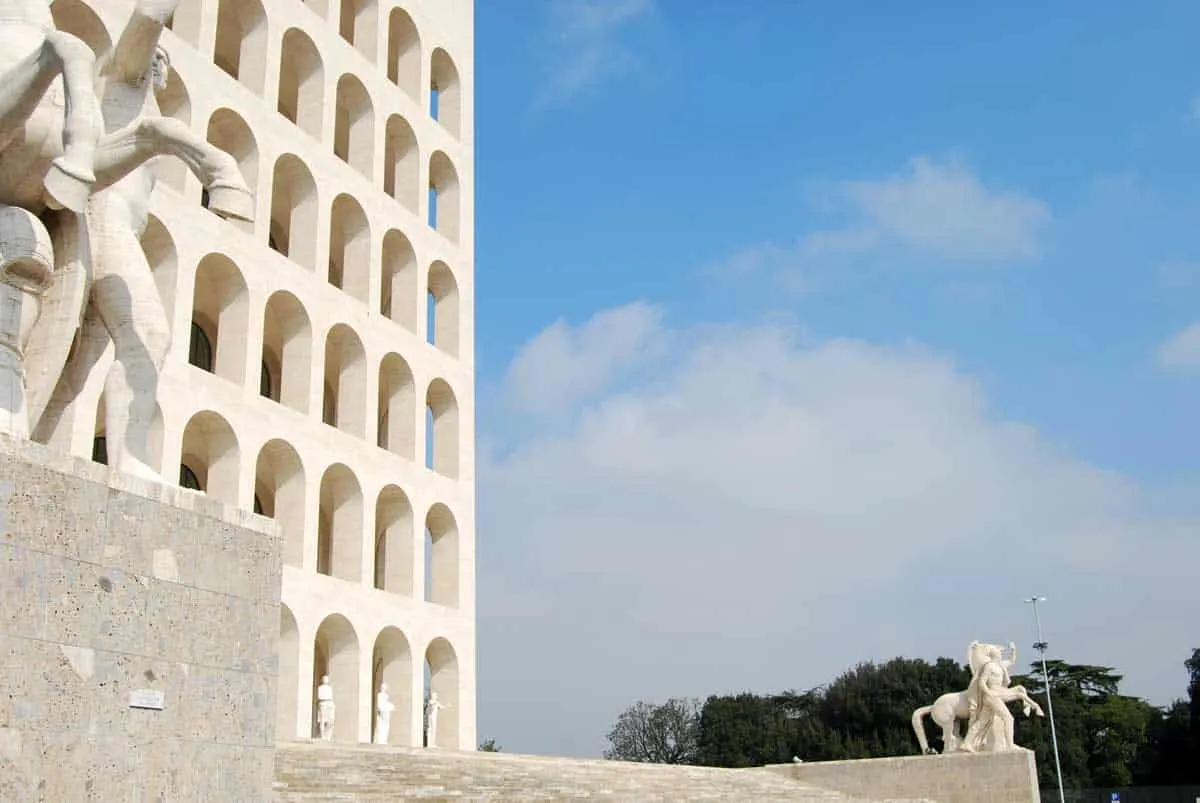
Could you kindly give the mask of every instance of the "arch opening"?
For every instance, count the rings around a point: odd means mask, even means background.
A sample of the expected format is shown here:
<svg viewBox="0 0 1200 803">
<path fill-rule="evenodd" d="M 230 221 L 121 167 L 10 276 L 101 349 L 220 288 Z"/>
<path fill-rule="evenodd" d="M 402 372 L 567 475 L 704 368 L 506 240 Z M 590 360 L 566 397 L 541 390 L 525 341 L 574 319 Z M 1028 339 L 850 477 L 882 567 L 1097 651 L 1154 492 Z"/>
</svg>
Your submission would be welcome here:
<svg viewBox="0 0 1200 803">
<path fill-rule="evenodd" d="M 423 744 L 427 744 L 431 721 L 429 701 L 433 692 L 437 694 L 438 700 L 444 707 L 438 711 L 434 745 L 439 748 L 458 749 L 458 720 L 460 715 L 459 682 L 459 672 L 456 651 L 447 639 L 440 637 L 430 642 L 425 654 L 425 740 Z"/>
<path fill-rule="evenodd" d="M 297 264 L 311 271 L 316 269 L 316 235 L 318 223 L 318 193 L 312 174 L 304 163 L 294 155 L 285 153 L 275 162 L 268 243 L 270 247 Z"/>
<path fill-rule="evenodd" d="M 353 627 L 347 619 L 339 614 L 332 614 L 321 623 L 314 640 L 314 653 L 312 687 L 313 710 L 311 732 L 313 738 L 318 738 L 316 692 L 323 676 L 328 676 L 333 690 L 333 699 L 335 706 L 335 719 L 332 737 L 335 742 L 356 743 L 358 739 L 358 722 L 361 710 L 358 679 L 359 647 L 358 639 Z"/>
<path fill-rule="evenodd" d="M 227 108 L 216 109 L 210 118 L 207 130 L 207 141 L 234 157 L 245 180 L 253 190 L 258 187 L 259 155 L 257 143 L 250 128 L 240 115 Z M 253 231 L 253 223 L 248 221 L 228 219 L 228 223 L 247 231 Z M 204 196 L 202 203 L 207 207 L 207 196 Z"/>
<path fill-rule="evenodd" d="M 192 340 L 189 352 L 189 362 L 238 385 L 244 381 L 245 359 L 244 347 L 248 336 L 248 293 L 246 284 L 239 269 L 227 256 L 213 253 L 204 257 L 197 267 L 194 284 L 192 322 Z"/>
<path fill-rule="evenodd" d="M 389 16 L 387 70 L 389 80 L 407 94 L 412 100 L 420 102 L 420 91 L 422 67 L 420 38 L 415 24 L 409 14 L 401 8 L 394 8 Z"/>
<path fill-rule="evenodd" d="M 379 381 L 377 445 L 381 448 L 411 460 L 415 461 L 416 445 L 416 406 L 415 384 L 413 374 L 407 362 L 397 354 L 391 352 L 381 361 Z"/>
<path fill-rule="evenodd" d="M 376 543 L 374 566 L 374 588 L 414 598 L 414 579 L 416 570 L 414 520 L 412 507 L 407 495 L 395 485 L 389 485 L 382 490 L 377 498 L 375 527 Z"/>
<path fill-rule="evenodd" d="M 283 535 L 283 560 L 285 564 L 297 567 L 303 567 L 303 557 L 305 514 L 305 473 L 298 452 L 288 443 L 280 439 L 274 439 L 265 443 L 259 452 L 256 463 L 255 496 L 261 507 L 260 514 L 275 519 Z"/>
<path fill-rule="evenodd" d="M 419 214 L 420 161 L 418 145 L 415 133 L 409 123 L 401 115 L 393 115 L 386 121 L 385 136 L 384 191 L 414 214 Z"/>
<path fill-rule="evenodd" d="M 429 306 L 427 340 L 441 350 L 455 357 L 459 356 L 460 324 L 460 306 L 458 285 L 451 270 L 444 262 L 437 261 L 430 267 L 427 284 Z"/>
<path fill-rule="evenodd" d="M 297 709 L 299 686 L 299 633 L 296 621 L 287 604 L 280 604 L 280 637 L 278 650 L 279 662 L 276 713 L 276 739 L 280 741 L 291 741 L 299 738 Z"/>
<path fill-rule="evenodd" d="M 310 38 L 298 29 L 292 28 L 285 33 L 282 42 L 282 50 L 277 107 L 278 112 L 314 139 L 320 140 L 322 133 L 324 82 L 324 66 L 318 50 Z"/>
<path fill-rule="evenodd" d="M 460 231 L 460 200 L 459 181 L 457 172 L 446 154 L 437 150 L 430 158 L 428 225 L 453 242 L 457 243 Z"/>
<path fill-rule="evenodd" d="M 335 464 L 325 471 L 320 486 L 318 540 L 318 573 L 353 582 L 362 582 L 363 500 L 361 487 L 353 472 L 343 464 Z"/>
<path fill-rule="evenodd" d="M 290 292 L 280 290 L 271 296 L 265 308 L 264 319 L 262 367 L 265 375 L 260 380 L 260 394 L 301 413 L 307 413 L 309 405 L 310 369 L 312 350 L 312 329 L 309 317 L 302 303 Z"/>
<path fill-rule="evenodd" d="M 335 199 L 332 207 L 327 281 L 363 303 L 368 303 L 371 263 L 371 234 L 366 216 L 358 202 L 349 195 L 341 194 Z"/>
<path fill-rule="evenodd" d="M 386 742 L 380 742 L 377 709 L 373 698 L 371 707 L 372 742 L 393 745 L 411 746 L 410 724 L 412 711 L 412 674 L 413 656 L 408 640 L 398 628 L 390 625 L 381 631 L 375 642 L 372 660 L 372 687 L 377 694 L 383 684 L 387 684 L 390 701 L 395 707 L 391 714 Z"/>
<path fill-rule="evenodd" d="M 326 339 L 325 358 L 325 401 L 323 409 L 325 423 L 349 434 L 366 438 L 365 416 L 366 406 L 366 360 L 362 342 L 354 331 L 344 324 L 338 324 L 331 329 Z"/>
<path fill-rule="evenodd" d="M 192 487 L 194 483 L 199 485 L 198 490 L 219 501 L 231 506 L 237 506 L 238 494 L 240 450 L 237 437 L 229 423 L 220 415 L 211 411 L 201 411 L 192 416 L 184 430 L 181 453 L 181 487 Z"/>
<path fill-rule="evenodd" d="M 217 27 L 213 59 L 215 65 L 255 93 L 261 95 L 265 73 L 267 42 L 267 20 L 262 4 L 257 0 L 218 0 Z"/>
<path fill-rule="evenodd" d="M 381 266 L 383 270 L 381 288 L 380 312 L 385 317 L 399 324 L 414 334 L 417 330 L 418 271 L 415 253 L 409 240 L 400 231 L 393 229 L 384 235 Z"/>
<path fill-rule="evenodd" d="M 346 73 L 337 81 L 334 144 L 335 154 L 369 180 L 373 178 L 374 146 L 374 110 L 369 94 L 360 81 L 352 75 Z"/>
<path fill-rule="evenodd" d="M 431 57 L 431 69 L 430 102 L 431 116 L 455 137 L 461 137 L 462 97 L 461 85 L 457 68 L 448 53 L 443 48 L 435 48 Z"/>
<path fill-rule="evenodd" d="M 458 478 L 459 426 L 457 401 L 451 387 L 443 379 L 435 379 L 428 387 L 426 397 L 426 467 L 448 477 Z"/>
<path fill-rule="evenodd" d="M 378 8 L 375 0 L 341 0 L 339 30 L 340 36 L 371 62 L 375 63 L 378 35 Z"/>
</svg>

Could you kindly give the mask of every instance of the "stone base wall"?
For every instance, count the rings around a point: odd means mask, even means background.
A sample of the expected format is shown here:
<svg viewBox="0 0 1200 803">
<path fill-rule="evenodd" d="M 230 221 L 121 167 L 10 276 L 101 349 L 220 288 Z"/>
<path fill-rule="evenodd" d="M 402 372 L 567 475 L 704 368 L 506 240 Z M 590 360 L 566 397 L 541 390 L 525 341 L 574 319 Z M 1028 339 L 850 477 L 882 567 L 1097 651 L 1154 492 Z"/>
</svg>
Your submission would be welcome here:
<svg viewBox="0 0 1200 803">
<path fill-rule="evenodd" d="M 1034 754 L 1026 750 L 994 754 L 954 754 L 792 764 L 768 766 L 764 771 L 779 773 L 800 782 L 857 796 L 925 799 L 942 803 L 1041 803 Z"/>
<path fill-rule="evenodd" d="M 8 803 L 31 801 L 267 801 L 272 795 L 281 555 L 273 522 L 219 505 L 199 494 L 112 474 L 103 466 L 54 453 L 39 445 L 0 437 L 0 799 Z"/>
</svg>

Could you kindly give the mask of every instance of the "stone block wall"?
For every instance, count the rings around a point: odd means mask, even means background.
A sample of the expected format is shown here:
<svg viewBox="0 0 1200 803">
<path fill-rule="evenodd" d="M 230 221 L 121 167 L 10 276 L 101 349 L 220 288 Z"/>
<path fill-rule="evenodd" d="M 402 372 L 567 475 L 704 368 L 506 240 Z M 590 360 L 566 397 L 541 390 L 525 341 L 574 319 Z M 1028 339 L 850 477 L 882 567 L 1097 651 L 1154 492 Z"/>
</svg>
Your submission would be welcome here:
<svg viewBox="0 0 1200 803">
<path fill-rule="evenodd" d="M 1034 756 L 1030 750 L 993 754 L 954 754 L 774 765 L 762 770 L 782 774 L 797 781 L 855 796 L 870 797 L 918 798 L 945 803 L 1041 803 Z"/>
<path fill-rule="evenodd" d="M 110 474 L 104 466 L 54 453 L 39 445 L 0 438 L 0 800 L 10 803 L 29 801 L 258 801 L 271 799 L 281 572 L 279 542 L 272 522 L 216 503 L 199 494 Z"/>
</svg>

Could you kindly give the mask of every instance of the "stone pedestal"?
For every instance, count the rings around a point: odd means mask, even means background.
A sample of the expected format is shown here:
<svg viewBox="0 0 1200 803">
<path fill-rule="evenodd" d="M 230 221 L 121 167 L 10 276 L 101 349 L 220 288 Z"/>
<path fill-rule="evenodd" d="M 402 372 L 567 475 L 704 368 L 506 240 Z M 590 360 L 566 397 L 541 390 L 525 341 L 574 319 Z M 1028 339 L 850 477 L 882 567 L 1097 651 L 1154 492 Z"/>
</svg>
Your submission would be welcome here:
<svg viewBox="0 0 1200 803">
<path fill-rule="evenodd" d="M 768 766 L 763 771 L 779 773 L 803 783 L 865 798 L 915 799 L 944 803 L 1041 803 L 1034 754 L 1026 749 L 1008 752 L 971 754 L 967 753 L 776 765 Z"/>
<path fill-rule="evenodd" d="M 56 454 L 39 445 L 0 437 L 0 799 L 9 803 L 32 801 L 265 801 L 271 799 L 282 554 L 273 523 L 181 489 L 165 487 L 109 473 L 104 466 Z"/>
</svg>

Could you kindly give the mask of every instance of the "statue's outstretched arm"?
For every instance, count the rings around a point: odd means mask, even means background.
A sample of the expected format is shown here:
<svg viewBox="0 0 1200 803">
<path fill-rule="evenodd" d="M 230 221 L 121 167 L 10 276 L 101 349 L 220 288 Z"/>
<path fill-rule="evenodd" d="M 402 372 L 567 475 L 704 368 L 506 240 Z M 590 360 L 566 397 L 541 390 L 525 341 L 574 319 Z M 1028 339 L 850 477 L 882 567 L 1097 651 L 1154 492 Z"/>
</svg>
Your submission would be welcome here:
<svg viewBox="0 0 1200 803">
<path fill-rule="evenodd" d="M 135 83 L 144 76 L 150 66 L 162 32 L 179 4 L 179 0 L 138 0 L 129 20 L 111 53 L 105 69 L 107 74 L 127 83 Z"/>
</svg>

